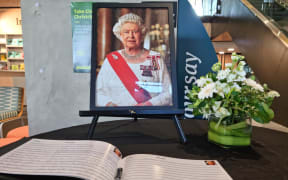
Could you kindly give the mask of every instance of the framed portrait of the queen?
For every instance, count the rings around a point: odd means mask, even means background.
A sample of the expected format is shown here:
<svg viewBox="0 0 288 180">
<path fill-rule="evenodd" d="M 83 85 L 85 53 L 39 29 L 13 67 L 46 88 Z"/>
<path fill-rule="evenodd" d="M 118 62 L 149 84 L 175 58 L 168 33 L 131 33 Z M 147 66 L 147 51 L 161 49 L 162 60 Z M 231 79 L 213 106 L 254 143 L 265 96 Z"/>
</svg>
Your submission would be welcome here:
<svg viewBox="0 0 288 180">
<path fill-rule="evenodd" d="M 173 17 L 173 3 L 160 3 L 93 3 L 92 34 L 91 75 L 91 81 L 90 108 L 99 110 L 116 109 L 167 109 L 177 107 L 176 61 L 175 56 L 174 22 Z"/>
</svg>

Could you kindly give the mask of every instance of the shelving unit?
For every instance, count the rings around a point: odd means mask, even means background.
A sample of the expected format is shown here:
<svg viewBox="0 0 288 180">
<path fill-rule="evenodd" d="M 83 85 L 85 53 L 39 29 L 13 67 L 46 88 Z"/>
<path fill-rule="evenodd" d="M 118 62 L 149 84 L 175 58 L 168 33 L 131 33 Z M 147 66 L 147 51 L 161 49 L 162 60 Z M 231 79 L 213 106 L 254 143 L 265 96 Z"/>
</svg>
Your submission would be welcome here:
<svg viewBox="0 0 288 180">
<path fill-rule="evenodd" d="M 23 73 L 25 68 L 24 67 L 24 60 L 23 45 L 23 41 L 22 34 L 0 34 L 0 72 L 19 72 Z"/>
</svg>

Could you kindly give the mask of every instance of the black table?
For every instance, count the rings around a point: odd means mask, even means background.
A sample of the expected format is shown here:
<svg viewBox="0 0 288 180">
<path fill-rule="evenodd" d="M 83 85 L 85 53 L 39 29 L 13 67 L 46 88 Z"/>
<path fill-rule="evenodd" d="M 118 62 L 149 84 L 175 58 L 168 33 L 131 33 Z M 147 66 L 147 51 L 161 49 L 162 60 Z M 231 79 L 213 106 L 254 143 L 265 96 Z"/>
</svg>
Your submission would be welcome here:
<svg viewBox="0 0 288 180">
<path fill-rule="evenodd" d="M 224 149 L 207 141 L 207 129 L 208 123 L 204 120 L 193 120 L 191 119 L 181 120 L 182 127 L 187 137 L 188 143 L 184 145 L 179 142 L 178 135 L 173 121 L 164 119 L 141 119 L 135 122 L 131 119 L 127 120 L 104 122 L 97 125 L 93 139 L 105 141 L 115 145 L 120 149 L 124 156 L 132 154 L 147 153 L 179 158 L 196 159 L 217 159 L 233 179 L 238 180 L 272 180 L 288 180 L 288 133 L 286 133 L 258 127 L 253 127 L 252 143 L 251 147 L 228 149 Z M 63 129 L 37 135 L 31 138 L 52 139 L 75 140 L 87 139 L 88 124 Z M 27 138 L 14 143 L 0 149 L 0 155 L 31 139 Z M 21 179 L 25 178 L 22 176 L 8 176 L 0 175 L 0 178 Z"/>
</svg>

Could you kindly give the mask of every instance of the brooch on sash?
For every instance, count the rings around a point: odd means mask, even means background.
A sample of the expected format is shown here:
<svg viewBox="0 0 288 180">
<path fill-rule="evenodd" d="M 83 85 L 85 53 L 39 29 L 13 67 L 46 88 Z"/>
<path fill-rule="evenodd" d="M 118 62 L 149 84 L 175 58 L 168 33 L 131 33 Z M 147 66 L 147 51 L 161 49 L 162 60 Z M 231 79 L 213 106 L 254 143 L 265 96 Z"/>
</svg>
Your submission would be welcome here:
<svg viewBox="0 0 288 180">
<path fill-rule="evenodd" d="M 113 54 L 112 55 L 112 56 L 114 60 L 118 60 L 119 57 L 117 55 Z"/>
<path fill-rule="evenodd" d="M 159 70 L 160 68 L 158 61 L 160 58 L 160 56 L 148 56 L 147 59 L 150 60 L 151 64 L 150 62 L 151 65 L 145 66 L 146 65 L 142 65 L 140 66 L 140 70 L 142 70 L 143 71 L 141 75 L 144 76 L 149 77 L 153 77 L 152 72 L 153 71 Z"/>
</svg>

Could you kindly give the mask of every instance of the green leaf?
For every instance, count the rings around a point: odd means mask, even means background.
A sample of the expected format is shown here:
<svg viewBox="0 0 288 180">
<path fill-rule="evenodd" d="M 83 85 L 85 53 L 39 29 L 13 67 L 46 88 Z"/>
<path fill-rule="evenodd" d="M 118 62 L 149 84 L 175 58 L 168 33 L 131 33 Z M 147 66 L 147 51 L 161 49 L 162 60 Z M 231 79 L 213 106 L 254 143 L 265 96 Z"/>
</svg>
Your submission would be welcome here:
<svg viewBox="0 0 288 180">
<path fill-rule="evenodd" d="M 201 101 L 201 103 L 199 103 L 198 107 L 201 108 L 205 106 L 206 104 L 206 102 L 205 101 Z"/>
<path fill-rule="evenodd" d="M 270 120 L 274 118 L 274 113 L 272 109 L 270 109 L 268 105 L 264 103 L 260 103 L 256 105 L 256 111 L 252 114 L 252 118 L 256 121 L 263 124 L 266 123 L 270 122 Z"/>
<path fill-rule="evenodd" d="M 192 107 L 194 107 L 194 108 L 199 106 L 199 105 L 202 101 L 199 99 L 197 99 L 193 105 Z"/>
<path fill-rule="evenodd" d="M 232 91 L 231 95 L 232 94 L 234 96 L 236 96 L 240 94 L 240 93 L 236 91 Z"/>
<path fill-rule="evenodd" d="M 269 107 L 267 104 L 263 103 L 262 104 L 265 111 L 268 115 L 270 119 L 273 119 L 274 117 L 274 111 L 270 108 Z"/>
<path fill-rule="evenodd" d="M 232 129 L 236 129 L 245 128 L 247 125 L 246 121 L 241 121 L 241 122 L 230 125 L 227 126 L 227 129 L 232 130 Z"/>
<path fill-rule="evenodd" d="M 213 73 L 211 76 L 211 78 L 213 81 L 217 81 L 217 74 Z"/>
<path fill-rule="evenodd" d="M 274 98 L 270 97 L 269 96 L 266 100 L 266 104 L 270 107 L 272 105 Z"/>
<path fill-rule="evenodd" d="M 255 80 L 256 80 L 256 78 L 253 74 L 251 77 L 250 75 L 250 79 Z"/>
<path fill-rule="evenodd" d="M 188 107 L 188 108 L 193 109 L 193 104 L 189 104 Z"/>
</svg>

